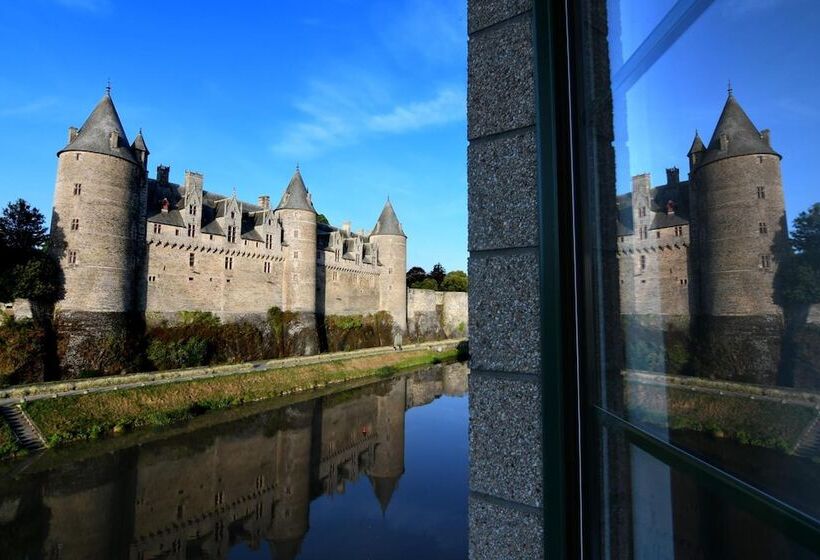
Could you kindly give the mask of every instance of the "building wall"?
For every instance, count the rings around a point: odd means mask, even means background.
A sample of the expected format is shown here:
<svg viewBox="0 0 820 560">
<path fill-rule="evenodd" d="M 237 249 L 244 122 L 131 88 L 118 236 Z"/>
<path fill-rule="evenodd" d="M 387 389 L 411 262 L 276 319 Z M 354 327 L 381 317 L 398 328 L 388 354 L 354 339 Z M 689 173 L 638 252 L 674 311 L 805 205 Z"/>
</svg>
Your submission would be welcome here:
<svg viewBox="0 0 820 560">
<path fill-rule="evenodd" d="M 264 317 L 268 309 L 275 306 L 283 308 L 284 252 L 274 249 L 266 250 L 263 243 L 239 240 L 237 244 L 228 244 L 224 237 L 201 234 L 189 239 L 186 229 L 163 225 L 159 234 L 149 231 L 145 277 L 147 282 L 145 311 L 149 319 L 161 317 L 171 319 L 180 311 L 209 311 L 226 320 L 250 316 Z M 270 272 L 265 272 L 265 263 L 270 263 Z M 230 259 L 230 270 L 226 266 L 226 259 Z M 190 266 L 191 254 L 195 265 Z"/>
<path fill-rule="evenodd" d="M 466 292 L 440 292 L 431 290 L 415 289 L 407 289 L 407 320 L 408 334 L 412 339 L 429 340 L 440 338 L 460 338 L 468 335 L 468 298 Z"/>
<path fill-rule="evenodd" d="M 505 2 L 490 0 L 468 0 L 468 227 L 470 292 L 469 317 L 471 364 L 470 389 L 470 467 L 469 534 L 471 560 L 543 558 L 543 523 L 539 300 L 535 122 L 532 2 L 528 0 Z"/>
<path fill-rule="evenodd" d="M 382 269 L 374 264 L 360 263 L 343 259 L 336 262 L 332 251 L 323 251 L 320 255 L 317 272 L 317 309 L 325 315 L 362 315 L 376 312 L 380 299 L 381 277 Z"/>
</svg>

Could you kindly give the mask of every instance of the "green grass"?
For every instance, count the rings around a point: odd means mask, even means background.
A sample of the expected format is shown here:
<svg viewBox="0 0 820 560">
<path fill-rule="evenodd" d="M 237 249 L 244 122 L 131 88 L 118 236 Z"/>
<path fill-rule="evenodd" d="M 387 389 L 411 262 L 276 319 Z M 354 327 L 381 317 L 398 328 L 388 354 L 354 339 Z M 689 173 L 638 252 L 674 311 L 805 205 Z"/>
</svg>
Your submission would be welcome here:
<svg viewBox="0 0 820 560">
<path fill-rule="evenodd" d="M 419 351 L 387 354 L 222 377 L 95 394 L 33 401 L 25 405 L 26 411 L 41 430 L 49 446 L 55 446 L 74 441 L 96 439 L 117 432 L 152 426 L 166 426 L 190 419 L 206 412 L 293 393 L 323 387 L 329 384 L 373 376 L 386 377 L 403 370 L 433 363 L 437 360 L 456 358 L 456 350 L 444 352 Z"/>
<path fill-rule="evenodd" d="M 20 447 L 11 429 L 4 421 L 0 420 L 0 457 L 12 456 L 18 454 L 24 450 Z"/>
</svg>

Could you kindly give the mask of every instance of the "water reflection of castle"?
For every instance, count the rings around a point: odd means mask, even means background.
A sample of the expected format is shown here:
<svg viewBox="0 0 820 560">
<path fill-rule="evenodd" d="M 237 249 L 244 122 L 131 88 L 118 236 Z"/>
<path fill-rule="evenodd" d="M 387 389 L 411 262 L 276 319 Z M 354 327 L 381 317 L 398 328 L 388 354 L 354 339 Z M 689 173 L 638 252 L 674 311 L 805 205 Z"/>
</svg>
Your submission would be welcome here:
<svg viewBox="0 0 820 560">
<path fill-rule="evenodd" d="M 344 493 L 346 483 L 367 475 L 382 511 L 386 509 L 404 471 L 404 416 L 407 409 L 429 403 L 440 395 L 463 395 L 467 389 L 467 369 L 459 363 L 298 404 L 221 426 L 112 454 L 26 478 L 0 490 L 0 539 L 11 558 L 127 558 L 145 560 L 152 558 L 226 558 L 229 547 L 240 540 L 255 549 L 268 540 L 273 559 L 295 558 L 308 529 L 310 501 L 323 494 Z"/>
</svg>

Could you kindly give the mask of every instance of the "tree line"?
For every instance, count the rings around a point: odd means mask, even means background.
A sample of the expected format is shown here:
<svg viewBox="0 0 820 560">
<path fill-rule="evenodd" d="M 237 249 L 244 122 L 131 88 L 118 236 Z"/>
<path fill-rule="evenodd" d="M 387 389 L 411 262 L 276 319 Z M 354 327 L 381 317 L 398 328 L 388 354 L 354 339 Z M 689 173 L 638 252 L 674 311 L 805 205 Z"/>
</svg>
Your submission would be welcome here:
<svg viewBox="0 0 820 560">
<path fill-rule="evenodd" d="M 441 263 L 436 263 L 428 274 L 422 267 L 415 266 L 409 269 L 406 274 L 406 283 L 408 288 L 424 289 L 442 291 L 464 292 L 468 291 L 468 276 L 464 271 L 458 270 L 447 272 Z"/>
</svg>

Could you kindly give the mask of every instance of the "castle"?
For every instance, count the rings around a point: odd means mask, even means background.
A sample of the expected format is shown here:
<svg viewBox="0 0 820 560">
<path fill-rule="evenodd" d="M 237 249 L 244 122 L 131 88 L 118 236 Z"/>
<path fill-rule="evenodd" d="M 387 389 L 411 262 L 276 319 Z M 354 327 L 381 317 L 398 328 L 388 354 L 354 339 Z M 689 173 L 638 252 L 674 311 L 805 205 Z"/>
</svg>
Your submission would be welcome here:
<svg viewBox="0 0 820 560">
<path fill-rule="evenodd" d="M 621 312 L 626 315 L 653 316 L 672 321 L 696 316 L 725 319 L 736 325 L 749 325 L 749 318 L 764 319 L 774 324 L 782 323 L 782 310 L 775 298 L 775 279 L 778 266 L 789 250 L 779 154 L 772 148 L 769 130 L 759 131 L 744 111 L 730 89 L 726 103 L 707 146 L 696 132 L 688 154 L 689 164 L 688 180 L 681 180 L 676 166 L 667 170 L 666 184 L 652 187 L 649 173 L 632 177 L 632 193 L 618 196 L 617 244 L 619 263 Z"/>
<path fill-rule="evenodd" d="M 333 314 L 360 314 L 389 311 L 397 330 L 406 330 L 407 296 L 405 285 L 406 237 L 389 199 L 370 234 L 354 233 L 347 224 L 339 228 L 318 221 L 315 208 L 298 166 L 276 207 L 272 207 L 269 196 L 260 196 L 256 205 L 239 200 L 236 195 L 221 195 L 204 189 L 203 174 L 187 171 L 181 184 L 170 182 L 170 167 L 159 165 L 155 178 L 148 178 L 148 149 L 141 130 L 130 145 L 108 89 L 80 129 L 70 127 L 67 145 L 59 151 L 51 231 L 54 251 L 64 275 L 64 297 L 56 304 L 56 315 L 66 321 L 78 321 L 103 331 L 135 314 L 147 317 L 171 318 L 181 311 L 210 311 L 226 321 L 263 316 L 273 306 L 298 315 L 304 331 L 301 353 L 317 353 L 316 317 Z"/>
</svg>

